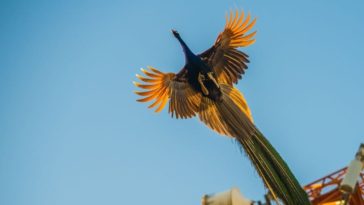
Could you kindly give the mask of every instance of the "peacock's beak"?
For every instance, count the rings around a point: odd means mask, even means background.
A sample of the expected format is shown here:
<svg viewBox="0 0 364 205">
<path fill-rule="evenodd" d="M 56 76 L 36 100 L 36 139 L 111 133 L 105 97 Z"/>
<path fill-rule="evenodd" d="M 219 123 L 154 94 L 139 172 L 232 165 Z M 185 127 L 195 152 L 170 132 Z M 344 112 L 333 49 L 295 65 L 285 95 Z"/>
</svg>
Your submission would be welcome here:
<svg viewBox="0 0 364 205">
<path fill-rule="evenodd" d="M 175 37 L 179 36 L 179 33 L 175 30 L 173 29 L 171 30 L 173 34 Z"/>
</svg>

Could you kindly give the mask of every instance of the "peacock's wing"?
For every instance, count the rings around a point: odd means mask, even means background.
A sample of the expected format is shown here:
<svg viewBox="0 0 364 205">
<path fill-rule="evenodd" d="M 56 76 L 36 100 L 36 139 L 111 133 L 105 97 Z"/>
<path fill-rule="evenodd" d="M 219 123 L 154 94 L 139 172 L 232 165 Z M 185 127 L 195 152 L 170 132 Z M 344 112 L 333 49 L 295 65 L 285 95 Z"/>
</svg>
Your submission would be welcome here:
<svg viewBox="0 0 364 205">
<path fill-rule="evenodd" d="M 256 33 L 256 31 L 249 34 L 246 33 L 255 25 L 256 19 L 254 19 L 249 23 L 251 18 L 249 13 L 244 20 L 244 12 L 239 13 L 238 11 L 234 12 L 230 12 L 230 16 L 226 16 L 226 24 L 224 30 L 218 36 L 213 46 L 204 52 L 199 55 L 203 61 L 204 61 L 211 67 L 212 67 L 218 77 L 219 82 L 229 84 L 237 83 L 244 73 L 247 68 L 247 62 L 249 64 L 248 55 L 236 49 L 239 47 L 245 47 L 251 45 L 256 41 L 253 38 Z"/>
<path fill-rule="evenodd" d="M 197 110 L 198 111 L 201 100 L 201 94 L 195 91 L 190 85 L 187 81 L 186 76 L 186 72 L 181 72 L 177 75 L 173 73 L 164 73 L 152 67 L 147 67 L 150 69 L 148 70 L 141 69 L 146 76 L 146 77 L 141 76 L 137 74 L 137 78 L 139 78 L 143 83 L 133 82 L 138 87 L 144 89 L 144 91 L 135 91 L 135 93 L 143 97 L 143 98 L 136 100 L 142 102 L 155 101 L 147 108 L 157 107 L 155 111 L 160 112 L 165 106 L 169 99 L 169 111 L 172 117 L 181 118 L 190 118 L 196 115 Z"/>
</svg>

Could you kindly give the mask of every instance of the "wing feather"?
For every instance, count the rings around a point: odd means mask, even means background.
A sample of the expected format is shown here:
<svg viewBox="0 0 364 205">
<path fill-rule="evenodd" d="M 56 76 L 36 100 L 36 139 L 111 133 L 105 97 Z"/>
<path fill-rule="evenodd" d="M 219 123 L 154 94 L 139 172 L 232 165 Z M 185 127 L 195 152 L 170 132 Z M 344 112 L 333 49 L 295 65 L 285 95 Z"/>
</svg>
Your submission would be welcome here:
<svg viewBox="0 0 364 205">
<path fill-rule="evenodd" d="M 252 29 L 256 22 L 256 18 L 251 21 L 251 15 L 249 13 L 244 20 L 244 12 L 234 11 L 236 12 L 231 11 L 226 17 L 226 22 L 224 30 L 218 36 L 216 40 L 214 45 L 209 49 L 199 55 L 208 65 L 212 67 L 216 74 L 218 78 L 219 82 L 224 83 L 231 85 L 238 82 L 241 78 L 247 68 L 248 68 L 247 63 L 249 63 L 248 59 L 248 55 L 236 49 L 239 47 L 246 47 L 253 44 L 255 41 L 254 36 L 256 35 L 256 31 L 248 34 L 248 32 Z"/>
<path fill-rule="evenodd" d="M 143 98 L 136 100 L 140 102 L 144 102 L 155 101 L 147 108 L 152 108 L 156 107 L 155 112 L 160 112 L 166 105 L 169 100 L 169 113 L 177 118 L 190 118 L 196 115 L 201 101 L 201 94 L 195 91 L 189 84 L 182 74 L 179 76 L 173 73 L 164 73 L 152 67 L 148 67 L 149 70 L 141 69 L 141 70 L 145 75 L 146 77 L 137 74 L 136 77 L 145 83 L 134 82 L 134 85 L 144 90 L 145 91 L 135 91 L 136 94 L 143 97 Z"/>
</svg>

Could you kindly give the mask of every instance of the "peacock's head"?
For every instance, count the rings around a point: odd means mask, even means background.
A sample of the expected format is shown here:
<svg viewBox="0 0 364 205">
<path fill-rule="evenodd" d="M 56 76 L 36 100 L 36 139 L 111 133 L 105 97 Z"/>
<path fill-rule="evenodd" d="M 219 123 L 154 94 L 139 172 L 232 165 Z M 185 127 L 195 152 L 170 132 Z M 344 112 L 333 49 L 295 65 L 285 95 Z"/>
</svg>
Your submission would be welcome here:
<svg viewBox="0 0 364 205">
<path fill-rule="evenodd" d="M 181 37 L 180 36 L 178 32 L 176 30 L 172 29 L 172 31 L 173 35 L 177 38 Z"/>
</svg>

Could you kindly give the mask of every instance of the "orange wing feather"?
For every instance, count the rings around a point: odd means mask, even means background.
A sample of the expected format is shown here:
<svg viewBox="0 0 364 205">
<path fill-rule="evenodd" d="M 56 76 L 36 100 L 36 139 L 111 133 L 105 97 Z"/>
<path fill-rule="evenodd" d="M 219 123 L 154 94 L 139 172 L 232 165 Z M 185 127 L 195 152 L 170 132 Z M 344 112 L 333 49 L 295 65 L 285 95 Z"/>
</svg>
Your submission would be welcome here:
<svg viewBox="0 0 364 205">
<path fill-rule="evenodd" d="M 251 45 L 255 42 L 254 36 L 256 35 L 256 31 L 248 34 L 248 33 L 256 23 L 256 18 L 250 21 L 251 17 L 249 13 L 244 20 L 244 12 L 239 13 L 239 11 L 233 12 L 231 11 L 229 15 L 226 16 L 226 24 L 224 30 L 218 36 L 216 40 L 214 45 L 209 49 L 203 53 L 199 55 L 202 59 L 212 67 L 216 74 L 218 78 L 219 82 L 229 84 L 237 83 L 247 68 L 248 59 L 248 55 L 236 49 L 239 47 L 245 47 Z"/>
<path fill-rule="evenodd" d="M 189 118 L 195 116 L 201 101 L 201 95 L 192 89 L 189 84 L 185 81 L 177 81 L 175 73 L 164 73 L 152 67 L 148 67 L 150 70 L 140 69 L 147 77 L 142 76 L 137 74 L 136 77 L 145 83 L 134 82 L 134 85 L 146 91 L 135 91 L 136 94 L 143 97 L 143 98 L 136 100 L 142 102 L 148 102 L 154 100 L 152 104 L 147 107 L 152 108 L 157 107 L 155 112 L 161 112 L 169 100 L 169 113 L 177 118 Z"/>
</svg>

